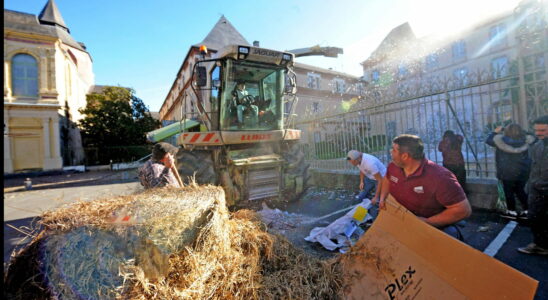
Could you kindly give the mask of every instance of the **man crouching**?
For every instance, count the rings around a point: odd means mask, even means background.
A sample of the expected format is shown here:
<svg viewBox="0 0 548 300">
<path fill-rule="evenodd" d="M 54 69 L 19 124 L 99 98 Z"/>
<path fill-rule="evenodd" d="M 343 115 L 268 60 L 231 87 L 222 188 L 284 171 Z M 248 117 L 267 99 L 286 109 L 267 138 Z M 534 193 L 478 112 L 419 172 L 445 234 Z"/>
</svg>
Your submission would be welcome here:
<svg viewBox="0 0 548 300">
<path fill-rule="evenodd" d="M 423 142 L 418 136 L 403 134 L 394 139 L 391 151 L 392 161 L 388 166 L 386 175 L 383 179 L 382 190 L 379 205 L 383 209 L 388 192 L 402 205 L 413 213 L 423 221 L 462 241 L 463 239 L 461 232 L 455 224 L 471 215 L 471 208 L 467 198 L 455 175 L 445 168 L 425 158 Z"/>
<path fill-rule="evenodd" d="M 174 157 L 178 151 L 178 148 L 170 144 L 163 142 L 161 142 L 154 145 L 151 159 L 146 162 L 139 170 L 139 177 L 141 184 L 145 189 L 168 186 L 177 187 L 181 187 L 174 170 L 176 167 Z"/>
</svg>

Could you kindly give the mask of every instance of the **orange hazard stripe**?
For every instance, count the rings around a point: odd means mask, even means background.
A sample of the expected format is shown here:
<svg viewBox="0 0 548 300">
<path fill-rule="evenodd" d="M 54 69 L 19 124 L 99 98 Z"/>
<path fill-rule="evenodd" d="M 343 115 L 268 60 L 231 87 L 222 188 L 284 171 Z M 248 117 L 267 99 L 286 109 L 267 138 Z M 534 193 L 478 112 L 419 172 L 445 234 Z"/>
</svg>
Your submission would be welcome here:
<svg viewBox="0 0 548 300">
<path fill-rule="evenodd" d="M 214 133 L 210 133 L 208 134 L 207 134 L 203 140 L 203 142 L 207 142 L 216 134 Z"/>
<path fill-rule="evenodd" d="M 200 136 L 202 134 L 197 133 L 195 134 L 194 135 L 190 141 L 190 143 L 196 142 Z"/>
</svg>

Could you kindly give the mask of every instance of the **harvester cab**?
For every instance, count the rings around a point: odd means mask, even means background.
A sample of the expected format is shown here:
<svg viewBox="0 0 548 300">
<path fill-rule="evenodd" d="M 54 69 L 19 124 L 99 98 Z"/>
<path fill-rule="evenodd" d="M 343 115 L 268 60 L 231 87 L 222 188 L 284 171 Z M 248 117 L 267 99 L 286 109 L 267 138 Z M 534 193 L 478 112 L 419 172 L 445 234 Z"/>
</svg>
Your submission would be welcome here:
<svg viewBox="0 0 548 300">
<path fill-rule="evenodd" d="M 291 109 L 295 100 L 296 86 L 295 75 L 292 70 L 294 54 L 247 46 L 227 46 L 216 59 L 204 59 L 197 62 L 193 68 L 194 83 L 194 91 L 201 105 L 198 109 L 209 130 L 232 131 L 250 131 L 283 130 L 291 114 Z M 200 49 L 204 54 L 208 51 L 204 47 Z M 202 101 L 208 97 L 208 101 Z"/>
</svg>

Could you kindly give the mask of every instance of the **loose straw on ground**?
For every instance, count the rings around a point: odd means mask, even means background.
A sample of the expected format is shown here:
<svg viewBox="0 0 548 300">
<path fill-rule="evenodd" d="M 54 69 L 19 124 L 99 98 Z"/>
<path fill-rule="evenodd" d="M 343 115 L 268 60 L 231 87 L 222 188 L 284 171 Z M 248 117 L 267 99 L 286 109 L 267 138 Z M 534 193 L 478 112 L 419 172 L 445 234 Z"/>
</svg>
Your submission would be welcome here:
<svg viewBox="0 0 548 300">
<path fill-rule="evenodd" d="M 242 210 L 230 214 L 226 208 L 223 189 L 219 187 L 190 185 L 180 189 L 157 189 L 134 195 L 78 203 L 42 214 L 42 230 L 30 244 L 13 258 L 5 278 L 7 293 L 15 299 L 29 297 L 37 299 L 72 298 L 119 299 L 338 299 L 342 292 L 342 278 L 338 259 L 324 261 L 311 256 L 296 248 L 283 237 L 265 232 L 266 227 L 254 211 Z"/>
</svg>

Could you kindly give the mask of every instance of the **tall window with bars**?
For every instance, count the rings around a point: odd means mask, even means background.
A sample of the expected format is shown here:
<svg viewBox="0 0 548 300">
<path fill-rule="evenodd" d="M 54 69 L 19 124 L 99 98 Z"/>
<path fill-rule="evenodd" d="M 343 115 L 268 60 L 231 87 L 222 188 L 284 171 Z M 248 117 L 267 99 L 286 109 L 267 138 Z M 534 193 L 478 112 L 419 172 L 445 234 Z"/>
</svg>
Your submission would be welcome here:
<svg viewBox="0 0 548 300">
<path fill-rule="evenodd" d="M 453 61 L 460 61 L 466 59 L 466 45 L 465 41 L 461 39 L 457 41 L 452 44 L 452 55 Z"/>
<path fill-rule="evenodd" d="M 492 59 L 491 64 L 491 71 L 493 79 L 498 79 L 504 77 L 508 75 L 508 59 L 506 56 L 503 56 Z"/>
<path fill-rule="evenodd" d="M 312 73 L 308 73 L 307 76 L 307 84 L 308 88 L 315 89 L 320 89 L 321 74 Z"/>
<path fill-rule="evenodd" d="M 506 45 L 506 27 L 504 23 L 500 23 L 491 27 L 489 33 L 489 44 L 491 49 L 493 50 L 497 50 L 498 48 Z"/>
<path fill-rule="evenodd" d="M 337 93 L 344 93 L 346 88 L 345 80 L 342 78 L 335 78 L 334 81 L 334 92 Z"/>
</svg>

